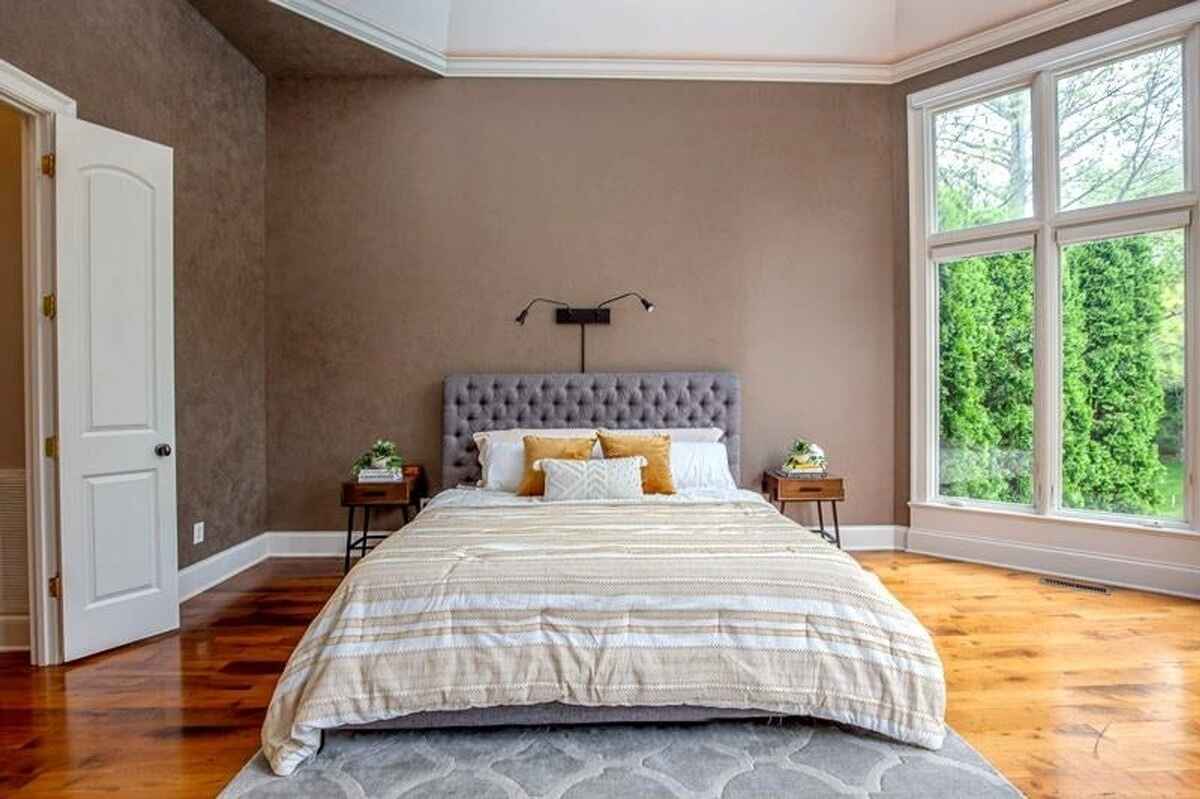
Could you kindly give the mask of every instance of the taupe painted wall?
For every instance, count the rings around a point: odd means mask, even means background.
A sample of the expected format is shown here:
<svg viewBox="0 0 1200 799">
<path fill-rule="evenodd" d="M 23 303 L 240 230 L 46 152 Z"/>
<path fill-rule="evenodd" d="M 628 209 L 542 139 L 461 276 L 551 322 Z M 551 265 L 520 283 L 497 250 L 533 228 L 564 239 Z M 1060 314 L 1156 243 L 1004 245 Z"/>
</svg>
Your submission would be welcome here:
<svg viewBox="0 0 1200 799">
<path fill-rule="evenodd" d="M 21 298 L 23 282 L 21 220 L 21 185 L 20 164 L 22 119 L 14 110 L 0 103 L 0 377 L 0 469 L 24 469 L 23 315 Z"/>
<path fill-rule="evenodd" d="M 916 77 L 893 87 L 891 102 L 891 126 L 894 131 L 892 157 L 896 178 L 893 184 L 895 289 L 895 427 L 896 523 L 906 525 L 909 519 L 907 503 L 910 496 L 910 350 L 908 201 L 907 126 L 907 98 L 909 94 L 1073 41 L 1185 4 L 1191 0 L 1135 0 L 1111 10 L 1024 40 Z"/>
<path fill-rule="evenodd" d="M 175 268 L 176 386 L 180 564 L 184 566 L 261 532 L 266 518 L 264 265 L 265 247 L 265 78 L 184 0 L 0 0 L 0 56 L 76 99 L 80 118 L 172 146 L 175 153 Z M 206 520 L 206 543 L 191 546 L 191 523 Z"/>
<path fill-rule="evenodd" d="M 826 444 L 834 467 L 850 479 L 846 523 L 889 523 L 894 515 L 894 328 L 891 88 L 886 87 L 644 81 L 367 79 L 272 81 L 268 93 L 268 382 L 270 525 L 273 529 L 336 529 L 344 523 L 335 487 L 355 454 L 377 436 L 394 437 L 407 455 L 440 473 L 440 378 L 449 372 L 571 370 L 577 367 L 578 332 L 555 325 L 543 306 L 520 329 L 512 319 L 531 296 L 543 295 L 585 304 L 634 288 L 659 304 L 652 315 L 633 302 L 615 307 L 612 327 L 589 332 L 589 369 L 730 369 L 742 375 L 745 399 L 743 484 L 753 485 L 799 433 Z"/>
</svg>

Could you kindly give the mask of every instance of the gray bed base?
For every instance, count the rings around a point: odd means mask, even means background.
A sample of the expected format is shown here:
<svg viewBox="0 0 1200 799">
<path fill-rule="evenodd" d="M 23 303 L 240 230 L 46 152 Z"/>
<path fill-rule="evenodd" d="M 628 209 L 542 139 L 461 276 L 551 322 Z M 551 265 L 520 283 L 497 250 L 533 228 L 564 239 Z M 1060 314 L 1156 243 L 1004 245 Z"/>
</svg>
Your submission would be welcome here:
<svg viewBox="0 0 1200 799">
<path fill-rule="evenodd" d="M 615 706 L 594 707 L 569 705 L 560 703 L 544 703 L 525 706 L 506 706 L 450 711 L 423 712 L 376 722 L 342 728 L 350 730 L 386 730 L 562 725 L 625 723 L 641 723 L 700 722 L 721 719 L 737 719 L 779 717 L 781 714 L 753 709 L 737 709 L 676 705 L 656 707 L 638 706 L 619 707 Z"/>
<path fill-rule="evenodd" d="M 717 427 L 724 431 L 731 472 L 740 485 L 741 403 L 740 384 L 737 375 L 724 372 L 461 374 L 445 378 L 442 462 L 442 486 L 446 488 L 479 480 L 479 467 L 473 434 L 480 431 L 525 428 L 602 427 L 617 429 L 690 427 Z M 779 715 L 760 710 L 675 705 L 658 707 L 595 707 L 545 703 L 525 706 L 509 706 L 450 711 L 423 712 L 344 729 L 425 729 L 455 727 L 523 726 L 644 722 L 695 722 L 726 718 L 761 718 Z"/>
</svg>

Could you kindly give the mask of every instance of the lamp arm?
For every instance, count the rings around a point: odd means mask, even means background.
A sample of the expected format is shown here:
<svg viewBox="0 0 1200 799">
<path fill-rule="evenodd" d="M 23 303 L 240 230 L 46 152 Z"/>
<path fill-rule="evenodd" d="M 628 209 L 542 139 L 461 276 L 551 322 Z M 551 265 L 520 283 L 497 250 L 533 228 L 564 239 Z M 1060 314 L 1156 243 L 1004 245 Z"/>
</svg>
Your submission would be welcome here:
<svg viewBox="0 0 1200 799">
<path fill-rule="evenodd" d="M 630 296 L 634 296 L 644 301 L 645 301 L 645 298 L 637 292 L 630 291 L 619 295 L 599 303 L 596 307 L 600 308 Z"/>
<path fill-rule="evenodd" d="M 565 307 L 569 307 L 569 304 L 565 302 L 547 298 L 540 297 L 536 297 L 529 302 L 524 308 L 523 311 L 529 311 L 535 304 L 542 303 Z"/>
<path fill-rule="evenodd" d="M 541 297 L 537 297 L 533 299 L 524 307 L 515 320 L 518 325 L 523 325 L 530 309 L 536 304 L 541 303 L 550 304 L 563 307 L 569 307 L 568 303 L 552 299 Z"/>
</svg>

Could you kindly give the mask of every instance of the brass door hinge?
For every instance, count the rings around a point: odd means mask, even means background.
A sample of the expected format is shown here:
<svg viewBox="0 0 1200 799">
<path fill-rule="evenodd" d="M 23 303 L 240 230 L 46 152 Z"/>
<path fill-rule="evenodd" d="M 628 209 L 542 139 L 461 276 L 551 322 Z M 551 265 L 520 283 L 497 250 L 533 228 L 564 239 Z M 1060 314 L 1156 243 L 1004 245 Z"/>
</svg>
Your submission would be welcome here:
<svg viewBox="0 0 1200 799">
<path fill-rule="evenodd" d="M 61 576 L 56 575 L 49 579 L 49 593 L 52 598 L 57 599 L 62 599 L 62 585 Z"/>
<path fill-rule="evenodd" d="M 46 153 L 41 158 L 41 170 L 43 175 L 50 177 L 54 177 L 56 173 L 56 157 L 54 153 Z"/>
<path fill-rule="evenodd" d="M 56 295 L 52 293 L 43 296 L 42 301 L 42 312 L 45 317 L 52 320 L 56 318 L 57 312 L 57 306 Z"/>
<path fill-rule="evenodd" d="M 44 445 L 44 453 L 47 458 L 57 458 L 59 449 L 57 435 L 45 438 Z"/>
</svg>

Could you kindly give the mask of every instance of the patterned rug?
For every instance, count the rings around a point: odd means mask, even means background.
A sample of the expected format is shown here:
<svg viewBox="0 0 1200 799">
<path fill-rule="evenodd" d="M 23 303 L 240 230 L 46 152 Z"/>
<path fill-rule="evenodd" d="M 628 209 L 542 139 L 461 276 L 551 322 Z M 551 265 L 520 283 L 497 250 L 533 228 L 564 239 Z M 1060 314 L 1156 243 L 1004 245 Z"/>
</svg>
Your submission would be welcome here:
<svg viewBox="0 0 1200 799">
<path fill-rule="evenodd" d="M 580 799 L 598 797 L 643 797 L 647 799 L 761 799 L 765 797 L 904 797 L 910 799 L 1021 797 L 1020 792 L 951 730 L 941 751 L 931 752 L 819 722 L 788 720 L 781 722 L 723 721 L 685 725 L 616 725 L 340 733 L 329 733 L 319 755 L 287 778 L 273 776 L 260 752 L 224 790 L 221 799 L 262 799 L 281 797 L 387 797 L 391 799 Z"/>
</svg>

